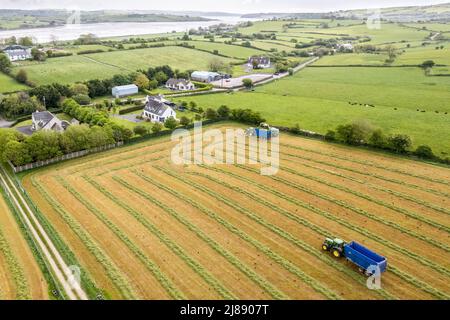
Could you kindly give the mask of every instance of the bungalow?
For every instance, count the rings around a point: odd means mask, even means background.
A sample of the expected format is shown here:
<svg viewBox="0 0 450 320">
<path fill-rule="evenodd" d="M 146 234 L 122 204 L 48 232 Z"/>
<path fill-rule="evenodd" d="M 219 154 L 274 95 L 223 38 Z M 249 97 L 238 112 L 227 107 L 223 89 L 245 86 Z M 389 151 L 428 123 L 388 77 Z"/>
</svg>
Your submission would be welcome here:
<svg viewBox="0 0 450 320">
<path fill-rule="evenodd" d="M 147 96 L 145 105 L 142 116 L 143 118 L 148 119 L 153 122 L 158 122 L 163 123 L 167 118 L 172 117 L 176 120 L 176 113 L 173 108 L 175 108 L 175 104 L 165 99 L 164 99 L 162 95 L 158 95 L 156 96 Z"/>
<path fill-rule="evenodd" d="M 208 83 L 219 80 L 223 77 L 218 73 L 214 72 L 202 71 L 196 71 L 191 74 L 191 79 L 195 81 L 206 83 Z"/>
<path fill-rule="evenodd" d="M 32 58 L 31 52 L 31 48 L 26 47 L 18 45 L 11 45 L 6 47 L 2 50 L 7 56 L 11 62 L 18 61 L 26 60 Z"/>
<path fill-rule="evenodd" d="M 58 119 L 55 115 L 48 111 L 37 111 L 32 114 L 32 124 L 31 129 L 33 132 L 43 130 L 50 130 L 60 132 L 65 131 L 71 124 L 67 121 Z"/>
<path fill-rule="evenodd" d="M 134 84 L 129 84 L 131 85 L 117 86 L 112 88 L 112 94 L 115 98 L 119 98 L 132 95 L 137 94 L 139 91 L 138 87 Z"/>
<path fill-rule="evenodd" d="M 248 59 L 248 66 L 257 69 L 266 69 L 271 67 L 271 62 L 270 58 L 261 56 L 253 56 Z"/>
<path fill-rule="evenodd" d="M 176 79 L 170 78 L 166 83 L 166 88 L 170 89 L 171 90 L 184 91 L 191 90 L 195 90 L 195 85 L 190 81 L 188 81 L 184 79 Z"/>
</svg>

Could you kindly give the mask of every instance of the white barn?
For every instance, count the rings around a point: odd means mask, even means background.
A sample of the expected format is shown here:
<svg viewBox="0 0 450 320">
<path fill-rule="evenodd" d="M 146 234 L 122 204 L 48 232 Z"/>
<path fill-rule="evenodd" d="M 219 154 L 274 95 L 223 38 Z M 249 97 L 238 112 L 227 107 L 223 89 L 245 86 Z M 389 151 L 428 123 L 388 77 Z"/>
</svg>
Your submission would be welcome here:
<svg viewBox="0 0 450 320">
<path fill-rule="evenodd" d="M 139 92 L 139 88 L 134 84 L 129 84 L 131 85 L 117 86 L 112 88 L 112 94 L 115 98 L 119 98 L 136 94 Z"/>
</svg>

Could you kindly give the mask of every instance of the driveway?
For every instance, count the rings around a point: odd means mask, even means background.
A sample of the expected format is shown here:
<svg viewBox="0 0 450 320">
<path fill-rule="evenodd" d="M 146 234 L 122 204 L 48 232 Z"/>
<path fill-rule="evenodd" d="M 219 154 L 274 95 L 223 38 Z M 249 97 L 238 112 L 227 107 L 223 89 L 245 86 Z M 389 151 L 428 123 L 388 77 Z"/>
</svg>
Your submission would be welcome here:
<svg viewBox="0 0 450 320">
<path fill-rule="evenodd" d="M 135 118 L 139 115 L 135 114 L 126 114 L 124 115 L 111 115 L 114 117 L 129 121 L 134 123 L 138 123 L 143 122 L 143 120 Z"/>
<path fill-rule="evenodd" d="M 17 127 L 16 130 L 26 135 L 32 135 L 33 133 L 33 131 L 31 129 L 31 125 L 29 125 L 27 126 Z"/>
<path fill-rule="evenodd" d="M 227 89 L 231 89 L 241 87 L 243 86 L 243 82 L 242 84 L 243 79 L 251 79 L 254 83 L 258 83 L 260 82 L 269 80 L 273 78 L 273 74 L 249 74 L 247 75 L 246 75 L 226 80 L 222 80 L 211 82 L 211 83 L 214 87 Z"/>
<path fill-rule="evenodd" d="M 13 123 L 13 122 L 5 120 L 6 119 L 0 118 L 0 128 L 9 128 Z"/>
</svg>

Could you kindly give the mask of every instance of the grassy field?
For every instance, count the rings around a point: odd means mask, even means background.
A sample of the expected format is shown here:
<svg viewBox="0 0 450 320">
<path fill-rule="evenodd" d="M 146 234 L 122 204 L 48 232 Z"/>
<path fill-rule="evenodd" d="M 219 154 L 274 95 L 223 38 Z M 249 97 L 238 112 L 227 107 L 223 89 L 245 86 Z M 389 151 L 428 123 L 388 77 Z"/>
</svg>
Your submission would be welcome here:
<svg viewBox="0 0 450 320">
<path fill-rule="evenodd" d="M 45 168 L 25 175 L 23 182 L 35 202 L 63 238 L 76 253 L 82 267 L 89 271 L 97 284 L 113 298 L 176 299 L 444 299 L 450 298 L 448 220 L 450 174 L 448 169 L 407 160 L 282 134 L 280 150 L 281 166 L 276 176 L 261 176 L 257 165 L 175 166 L 169 159 L 174 143 L 165 137 Z M 337 236 L 362 243 L 388 258 L 389 268 L 382 278 L 382 291 L 367 290 L 366 279 L 356 268 L 320 250 L 325 236 Z M 233 124 L 220 124 L 208 127 L 221 130 L 238 127 Z"/>
<path fill-rule="evenodd" d="M 203 108 L 218 107 L 224 104 L 232 108 L 249 108 L 260 112 L 272 125 L 292 126 L 297 123 L 303 128 L 322 133 L 341 124 L 363 119 L 369 120 L 374 126 L 384 129 L 387 133 L 403 133 L 411 136 L 415 146 L 426 144 L 430 146 L 439 154 L 443 152 L 450 154 L 450 141 L 444 138 L 450 130 L 450 77 L 426 77 L 420 68 L 381 68 L 345 67 L 339 68 L 309 67 L 293 76 L 258 88 L 253 92 L 245 92 L 198 96 L 190 98 Z M 362 106 L 352 106 L 348 102 L 355 102 L 363 104 L 373 104 L 376 108 L 369 108 Z"/>
<path fill-rule="evenodd" d="M 24 85 L 19 83 L 15 80 L 8 76 L 0 72 L 0 93 L 6 93 L 18 91 L 27 89 L 28 87 Z"/>
<path fill-rule="evenodd" d="M 35 260 L 32 252 L 22 234 L 11 210 L 5 199 L 5 195 L 1 189 L 0 196 L 0 299 L 5 300 L 17 300 L 32 299 L 36 300 L 49 299 L 48 290 L 46 282 L 38 265 Z"/>
<path fill-rule="evenodd" d="M 182 70 L 199 69 L 207 69 L 210 61 L 216 58 L 221 60 L 227 63 L 236 61 L 232 59 L 218 57 L 208 53 L 180 47 L 166 47 L 160 48 L 139 49 L 126 51 L 118 51 L 84 55 L 48 59 L 47 61 L 41 63 L 35 62 L 26 62 L 14 68 L 13 72 L 17 73 L 21 69 L 25 69 L 30 80 L 38 84 L 63 83 L 71 83 L 88 80 L 109 78 L 116 74 L 133 72 L 142 68 L 148 68 L 152 66 L 169 65 L 173 68 Z"/>
</svg>

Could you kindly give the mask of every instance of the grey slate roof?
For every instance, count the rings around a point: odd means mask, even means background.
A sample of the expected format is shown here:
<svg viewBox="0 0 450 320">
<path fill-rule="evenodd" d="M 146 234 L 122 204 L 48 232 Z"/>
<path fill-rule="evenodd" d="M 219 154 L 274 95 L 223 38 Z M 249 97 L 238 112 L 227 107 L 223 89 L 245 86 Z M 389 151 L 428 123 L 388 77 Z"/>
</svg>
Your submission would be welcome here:
<svg viewBox="0 0 450 320">
<path fill-rule="evenodd" d="M 163 102 L 158 98 L 160 97 L 149 97 L 148 101 L 144 109 L 146 111 L 156 115 L 161 116 L 171 107 L 169 104 Z"/>
<path fill-rule="evenodd" d="M 255 57 L 250 57 L 248 62 L 250 63 L 254 63 L 252 62 L 255 61 L 260 65 L 266 65 L 270 63 L 270 59 L 268 57 L 258 56 L 253 56 Z"/>
<path fill-rule="evenodd" d="M 39 125 L 42 127 L 43 127 L 55 117 L 53 114 L 47 111 L 43 111 L 39 112 L 36 112 L 32 114 L 32 118 L 34 119 L 34 122 L 38 122 L 43 123 Z"/>
</svg>

